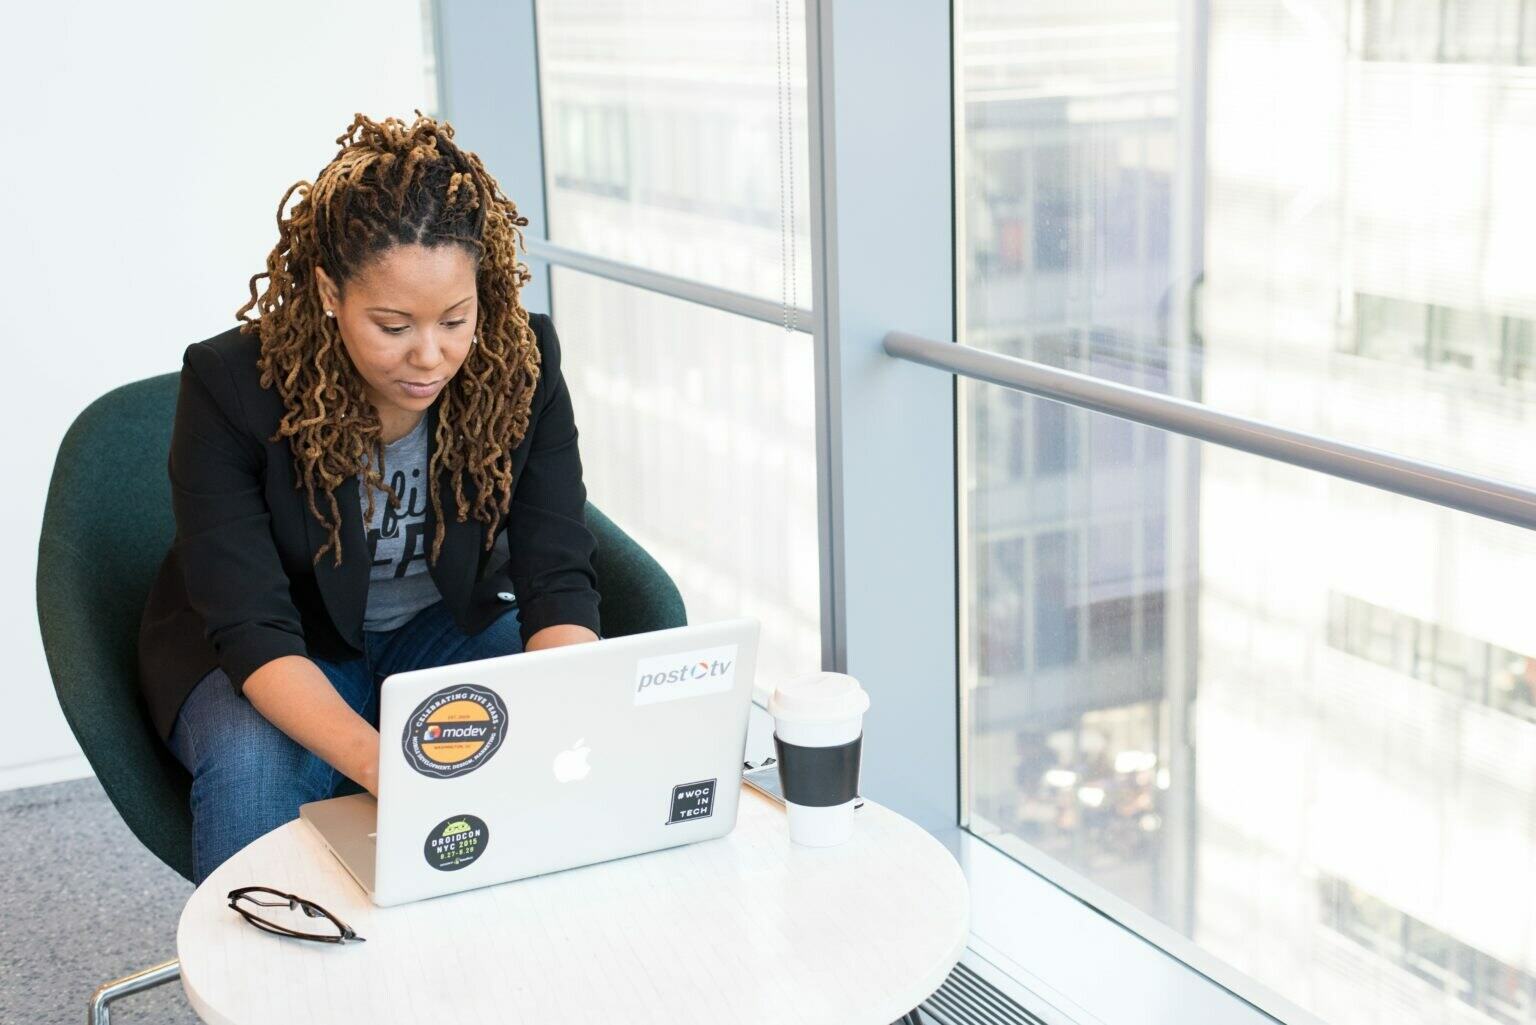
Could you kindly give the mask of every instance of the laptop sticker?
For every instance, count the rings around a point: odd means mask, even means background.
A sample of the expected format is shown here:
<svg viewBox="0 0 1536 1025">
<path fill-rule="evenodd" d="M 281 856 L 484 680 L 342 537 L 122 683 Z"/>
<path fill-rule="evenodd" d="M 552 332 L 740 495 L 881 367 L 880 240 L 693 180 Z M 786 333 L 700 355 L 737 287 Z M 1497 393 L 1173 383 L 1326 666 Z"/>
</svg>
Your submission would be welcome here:
<svg viewBox="0 0 1536 1025">
<path fill-rule="evenodd" d="M 637 659 L 634 695 L 634 705 L 638 706 L 729 691 L 734 684 L 738 645 L 732 644 L 689 651 L 677 654 Z"/>
<path fill-rule="evenodd" d="M 505 733 L 506 709 L 499 696 L 487 688 L 461 684 L 439 690 L 422 702 L 407 720 L 402 741 L 403 752 L 408 763 L 419 773 L 435 778 L 451 778 L 471 772 L 487 761 L 501 745 Z"/>
<path fill-rule="evenodd" d="M 671 810 L 667 824 L 711 816 L 713 809 L 713 801 L 717 779 L 711 779 L 692 783 L 680 784 L 672 789 Z"/>
<path fill-rule="evenodd" d="M 438 824 L 428 835 L 424 849 L 424 854 L 428 864 L 437 870 L 448 871 L 460 869 L 472 863 L 480 857 L 488 845 L 488 829 L 482 819 L 469 813 L 451 817 Z"/>
</svg>

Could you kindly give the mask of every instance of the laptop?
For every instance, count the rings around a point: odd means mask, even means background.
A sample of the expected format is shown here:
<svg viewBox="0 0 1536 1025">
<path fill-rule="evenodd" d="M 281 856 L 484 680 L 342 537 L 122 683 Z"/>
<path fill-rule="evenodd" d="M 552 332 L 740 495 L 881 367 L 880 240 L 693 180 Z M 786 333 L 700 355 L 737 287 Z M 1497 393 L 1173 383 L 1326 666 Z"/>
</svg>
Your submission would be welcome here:
<svg viewBox="0 0 1536 1025">
<path fill-rule="evenodd" d="M 761 623 L 753 617 L 741 617 L 395 674 L 385 678 L 381 689 L 378 799 L 363 793 L 303 804 L 299 816 L 312 827 L 377 906 L 389 906 L 715 838 L 732 831 L 736 818 Z"/>
</svg>

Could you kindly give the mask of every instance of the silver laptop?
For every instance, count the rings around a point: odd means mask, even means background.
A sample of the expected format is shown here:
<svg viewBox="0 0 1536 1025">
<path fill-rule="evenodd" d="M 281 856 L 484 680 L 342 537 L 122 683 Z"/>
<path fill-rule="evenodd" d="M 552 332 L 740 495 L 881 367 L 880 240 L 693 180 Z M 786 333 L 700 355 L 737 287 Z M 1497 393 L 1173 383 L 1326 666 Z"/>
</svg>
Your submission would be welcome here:
<svg viewBox="0 0 1536 1025">
<path fill-rule="evenodd" d="M 387 906 L 719 837 L 735 827 L 760 627 L 755 617 L 736 618 L 396 674 L 381 684 L 379 798 L 364 793 L 304 804 L 299 812 L 377 905 Z"/>
</svg>

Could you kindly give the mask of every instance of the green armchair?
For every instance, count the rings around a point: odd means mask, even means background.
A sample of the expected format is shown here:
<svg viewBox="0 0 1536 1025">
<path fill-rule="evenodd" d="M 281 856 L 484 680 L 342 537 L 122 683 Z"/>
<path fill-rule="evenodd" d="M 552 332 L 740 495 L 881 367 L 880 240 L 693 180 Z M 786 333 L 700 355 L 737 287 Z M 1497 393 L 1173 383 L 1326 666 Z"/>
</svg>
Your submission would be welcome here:
<svg viewBox="0 0 1536 1025">
<path fill-rule="evenodd" d="M 135 836 L 155 855 L 186 878 L 191 879 L 190 776 L 158 738 L 138 691 L 136 647 L 140 615 L 154 575 L 174 535 L 166 468 L 180 375 L 172 372 L 121 386 L 96 399 L 75 419 L 60 445 L 47 495 L 38 554 L 37 605 L 45 654 L 62 711 L 104 790 Z M 598 542 L 595 562 L 605 638 L 685 625 L 686 613 L 680 594 L 665 570 L 638 544 L 589 502 L 585 517 Z M 169 963 L 106 985 L 93 997 L 92 1020 L 107 1021 L 107 1001 L 177 976 Z"/>
</svg>

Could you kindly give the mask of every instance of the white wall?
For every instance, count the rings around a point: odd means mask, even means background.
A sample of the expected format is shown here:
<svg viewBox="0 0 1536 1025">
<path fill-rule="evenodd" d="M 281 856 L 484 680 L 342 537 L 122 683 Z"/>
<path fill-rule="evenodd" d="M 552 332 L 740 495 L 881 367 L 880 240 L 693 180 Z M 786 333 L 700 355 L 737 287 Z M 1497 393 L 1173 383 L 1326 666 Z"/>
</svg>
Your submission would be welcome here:
<svg viewBox="0 0 1536 1025">
<path fill-rule="evenodd" d="M 66 0 L 50 4 L 7 4 L 0 14 L 0 95 L 6 104 L 0 143 L 0 377 L 7 385 L 0 406 L 0 467 L 11 493 L 0 505 L 0 528 L 17 560 L 0 579 L 0 652 L 4 652 L 3 689 L 8 742 L 0 757 L 0 790 L 90 774 L 59 710 L 41 647 L 35 600 L 36 549 L 47 485 L 60 440 L 73 418 L 93 399 L 121 383 L 178 369 L 184 346 L 228 328 L 274 241 L 276 204 L 293 180 L 314 178 L 356 110 L 377 118 L 428 109 L 420 0 L 264 0 L 260 5 L 156 0 L 131 4 Z"/>
</svg>

